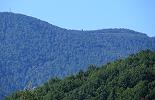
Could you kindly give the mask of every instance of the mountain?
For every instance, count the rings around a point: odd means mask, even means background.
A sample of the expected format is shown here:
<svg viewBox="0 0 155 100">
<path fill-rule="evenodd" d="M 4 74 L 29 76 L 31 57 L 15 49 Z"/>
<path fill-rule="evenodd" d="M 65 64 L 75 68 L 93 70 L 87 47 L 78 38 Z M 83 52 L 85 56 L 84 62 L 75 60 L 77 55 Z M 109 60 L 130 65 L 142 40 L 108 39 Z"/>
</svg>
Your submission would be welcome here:
<svg viewBox="0 0 155 100">
<path fill-rule="evenodd" d="M 6 100 L 154 100 L 155 98 L 155 52 L 153 52 L 148 50 L 146 51 L 141 51 L 141 52 L 134 55 L 132 55 L 125 59 L 121 59 L 107 64 L 102 66 L 101 68 L 98 68 L 94 66 L 90 66 L 87 71 L 81 71 L 75 75 L 70 76 L 63 79 L 54 78 L 45 83 L 41 86 L 37 88 L 21 91 L 14 93 L 10 96 L 7 97 Z"/>
<path fill-rule="evenodd" d="M 117 59 L 126 57 L 130 54 L 136 53 L 142 50 L 148 49 L 155 50 L 155 37 L 148 37 L 146 34 L 127 29 L 105 29 L 88 31 L 82 30 L 69 30 L 61 28 L 40 20 L 29 16 L 7 12 L 1 12 L 0 15 L 0 84 L 0 99 L 5 96 L 16 90 L 20 90 L 25 88 L 30 81 L 33 86 L 37 86 L 48 80 L 51 77 L 58 77 L 62 78 L 69 75 L 74 74 L 81 69 L 86 70 L 88 65 L 94 64 L 98 66 L 102 64 L 105 64 L 109 62 Z"/>
</svg>

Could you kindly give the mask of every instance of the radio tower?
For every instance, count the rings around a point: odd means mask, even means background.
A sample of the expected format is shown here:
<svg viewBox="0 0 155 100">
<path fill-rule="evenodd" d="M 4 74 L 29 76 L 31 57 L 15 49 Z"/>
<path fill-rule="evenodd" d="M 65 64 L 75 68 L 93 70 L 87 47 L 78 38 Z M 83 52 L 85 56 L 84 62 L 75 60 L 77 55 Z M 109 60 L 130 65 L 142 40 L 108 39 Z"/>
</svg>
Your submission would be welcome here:
<svg viewBox="0 0 155 100">
<path fill-rule="evenodd" d="M 9 12 L 11 12 L 11 8 L 10 7 Z"/>
</svg>

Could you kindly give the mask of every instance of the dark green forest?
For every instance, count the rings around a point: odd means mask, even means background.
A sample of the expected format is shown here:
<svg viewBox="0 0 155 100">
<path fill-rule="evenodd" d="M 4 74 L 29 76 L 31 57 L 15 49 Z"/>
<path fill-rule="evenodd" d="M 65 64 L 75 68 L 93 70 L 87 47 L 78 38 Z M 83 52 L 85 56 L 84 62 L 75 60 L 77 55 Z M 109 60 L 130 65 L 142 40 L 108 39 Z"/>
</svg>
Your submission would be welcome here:
<svg viewBox="0 0 155 100">
<path fill-rule="evenodd" d="M 83 71 L 81 70 L 75 75 L 70 75 L 70 76 L 63 79 L 55 78 L 50 79 L 49 81 L 40 86 L 36 88 L 29 86 L 29 88 L 25 89 L 26 90 L 16 92 L 9 96 L 4 99 L 7 100 L 154 100 L 155 98 L 155 52 L 149 51 L 151 50 L 145 50 L 147 51 L 142 51 L 136 54 L 130 55 L 128 58 L 124 59 L 120 59 L 107 64 L 100 67 L 100 68 L 93 65 L 89 66 L 87 71 Z"/>
<path fill-rule="evenodd" d="M 143 50 L 149 49 L 155 51 L 155 37 L 150 37 L 143 33 L 138 32 L 128 29 L 122 29 L 124 28 L 116 29 L 104 29 L 88 31 L 89 30 L 70 30 L 62 28 L 56 26 L 32 17 L 24 15 L 7 12 L 0 12 L 0 99 L 9 94 L 17 90 L 23 90 L 31 81 L 33 88 L 45 82 L 52 77 L 64 78 L 69 75 L 75 74 L 81 70 L 87 71 L 89 65 L 93 64 L 97 66 L 100 66 L 109 62 L 113 61 L 117 59 L 124 58 L 131 54 L 133 54 Z"/>
</svg>

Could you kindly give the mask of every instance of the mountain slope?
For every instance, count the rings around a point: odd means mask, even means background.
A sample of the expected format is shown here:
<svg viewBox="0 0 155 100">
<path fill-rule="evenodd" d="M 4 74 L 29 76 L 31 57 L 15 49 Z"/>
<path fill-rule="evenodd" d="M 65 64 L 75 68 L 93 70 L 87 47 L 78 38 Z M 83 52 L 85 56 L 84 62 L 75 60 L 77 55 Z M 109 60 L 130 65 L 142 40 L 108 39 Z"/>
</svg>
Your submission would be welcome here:
<svg viewBox="0 0 155 100">
<path fill-rule="evenodd" d="M 105 65 L 100 68 L 96 68 L 95 66 L 90 66 L 88 70 L 88 71 L 85 72 L 81 71 L 76 75 L 68 77 L 62 80 L 55 78 L 57 79 L 52 79 L 47 82 L 43 85 L 37 88 L 23 91 L 19 91 L 6 98 L 6 100 L 59 100 L 138 100 L 142 99 L 149 100 L 154 100 L 155 98 L 155 52 L 152 52 L 148 50 L 146 51 L 141 51 L 141 52 L 134 55 L 129 56 L 128 58 L 115 61 Z"/>
<path fill-rule="evenodd" d="M 63 77 L 75 73 L 81 69 L 86 70 L 88 65 L 93 64 L 100 65 L 114 60 L 120 58 L 128 56 L 130 54 L 138 52 L 138 51 L 148 49 L 155 50 L 155 39 L 149 37 L 145 34 L 137 32 L 127 29 L 106 29 L 90 31 L 69 30 L 61 28 L 35 18 L 19 14 L 9 13 L 0 13 L 0 84 L 0 98 L 16 90 L 23 89 L 31 81 L 33 86 L 36 86 L 44 82 L 51 77 Z"/>
</svg>

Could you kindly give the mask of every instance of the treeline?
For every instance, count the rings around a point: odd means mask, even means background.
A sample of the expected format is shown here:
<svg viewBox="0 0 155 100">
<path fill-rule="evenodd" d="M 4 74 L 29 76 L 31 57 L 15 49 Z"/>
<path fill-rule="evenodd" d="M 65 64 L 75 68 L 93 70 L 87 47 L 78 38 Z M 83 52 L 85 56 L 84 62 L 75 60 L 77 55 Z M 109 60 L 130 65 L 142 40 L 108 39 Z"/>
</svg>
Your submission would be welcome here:
<svg viewBox="0 0 155 100">
<path fill-rule="evenodd" d="M 71 30 L 63 29 L 40 20 L 35 18 L 19 14 L 9 13 L 0 13 L 0 99 L 14 91 L 24 89 L 27 84 L 31 81 L 33 86 L 37 86 L 48 80 L 51 77 L 62 77 L 77 73 L 81 69 L 85 71 L 90 64 L 94 64 L 98 66 L 102 64 L 106 64 L 108 62 L 121 58 L 126 57 L 130 54 L 138 52 L 142 50 L 148 49 L 155 50 L 155 38 L 151 38 L 144 34 L 127 29 L 105 29 L 90 31 L 83 31 Z"/>
<path fill-rule="evenodd" d="M 16 92 L 9 96 L 4 99 L 9 100 L 151 100 L 155 99 L 155 52 L 153 52 L 148 50 L 146 51 L 142 51 L 139 53 L 132 55 L 125 59 L 116 60 L 116 61 L 107 64 L 99 68 L 93 65 L 89 66 L 88 70 L 86 71 L 79 71 L 76 75 L 72 75 L 63 79 L 55 78 L 50 79 L 50 80 L 39 87 Z"/>
</svg>

